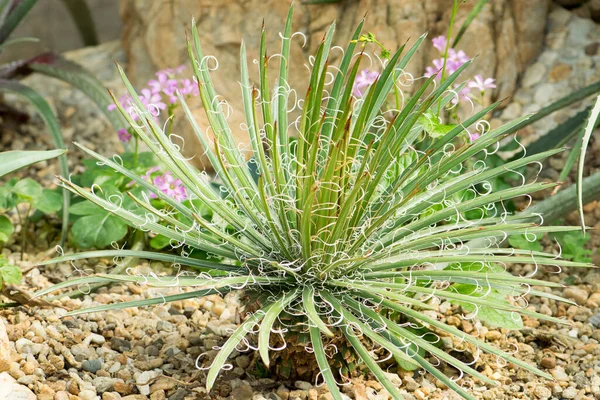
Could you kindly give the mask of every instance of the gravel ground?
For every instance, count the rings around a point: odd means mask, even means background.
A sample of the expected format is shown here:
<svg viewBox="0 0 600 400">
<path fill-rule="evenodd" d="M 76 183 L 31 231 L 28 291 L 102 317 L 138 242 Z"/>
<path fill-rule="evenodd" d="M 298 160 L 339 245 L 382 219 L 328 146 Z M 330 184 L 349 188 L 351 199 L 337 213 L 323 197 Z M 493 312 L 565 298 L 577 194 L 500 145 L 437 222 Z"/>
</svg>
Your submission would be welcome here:
<svg viewBox="0 0 600 400">
<path fill-rule="evenodd" d="M 167 291 L 131 285 L 104 288 L 76 299 L 60 298 L 54 301 L 55 307 L 32 306 L 0 311 L 0 372 L 0 400 L 27 399 L 58 400 L 160 400 L 225 399 L 246 400 L 323 400 L 331 398 L 324 387 L 316 387 L 313 382 L 278 381 L 261 375 L 256 366 L 257 356 L 251 352 L 234 354 L 232 368 L 224 372 L 210 395 L 204 390 L 205 372 L 199 369 L 209 364 L 217 349 L 240 321 L 242 309 L 237 295 L 213 296 L 146 308 L 137 308 L 64 318 L 66 311 L 98 305 L 165 295 Z M 493 389 L 465 377 L 462 381 L 480 399 L 600 399 L 600 272 L 595 269 L 562 272 L 538 271 L 535 277 L 558 282 L 572 281 L 572 285 L 563 289 L 552 289 L 553 293 L 575 300 L 577 307 L 547 299 L 531 298 L 527 308 L 549 315 L 566 318 L 568 325 L 561 326 L 524 318 L 525 328 L 520 331 L 493 329 L 463 318 L 458 308 L 447 303 L 440 304 L 436 317 L 466 332 L 486 340 L 551 373 L 555 380 L 546 381 L 512 365 L 505 365 L 492 356 L 477 353 L 473 348 L 449 337 L 442 338 L 443 347 L 450 352 L 461 352 L 465 360 L 474 360 L 477 369 L 501 383 Z M 560 95 L 598 79 L 598 27 L 565 11 L 554 11 L 547 41 L 547 49 L 525 75 L 522 87 L 497 122 L 538 109 L 549 101 L 544 92 Z M 113 154 L 120 145 L 106 122 L 83 96 L 57 83 L 49 83 L 33 78 L 31 85 L 44 85 L 47 92 L 56 95 L 54 104 L 69 140 L 77 140 L 103 154 Z M 28 250 L 22 257 L 19 243 L 10 243 L 2 252 L 27 272 L 22 289 L 34 291 L 77 275 L 77 269 L 85 268 L 92 272 L 104 272 L 112 266 L 112 260 L 95 260 L 93 264 L 59 265 L 53 268 L 35 268 L 36 263 L 53 256 L 58 219 L 38 222 Z M 401 389 L 405 399 L 456 399 L 460 398 L 430 375 L 419 372 L 390 371 L 392 379 Z M 29 123 L 21 125 L 5 120 L 0 145 L 4 149 L 43 149 L 52 145 L 35 115 Z M 380 384 L 366 376 L 354 380 L 342 389 L 350 399 L 389 399 Z M 599 266 L 600 224 L 600 203 L 585 206 L 587 224 L 596 228 L 587 247 L 593 250 L 595 263 Z M 597 131 L 591 141 L 585 174 L 600 170 L 600 136 Z M 74 55 L 93 70 L 104 71 L 102 53 L 81 51 Z M 40 163 L 28 172 L 51 185 L 56 171 L 54 163 Z M 525 136 L 534 137 L 574 113 L 572 109 L 524 132 Z M 544 178 L 555 180 L 564 162 L 565 154 L 549 160 Z M 170 266 L 155 262 L 136 266 L 138 272 L 172 273 Z M 108 44 L 103 49 L 109 60 L 120 57 L 117 47 Z M 533 265 L 513 266 L 513 273 L 525 274 L 534 271 Z M 545 250 L 558 252 L 557 245 L 545 239 Z M 71 154 L 71 164 L 77 168 L 80 155 Z M 443 371 L 452 377 L 457 372 L 447 366 Z M 577 216 L 570 215 L 566 223 L 577 224 Z M 110 86 L 114 84 L 112 75 L 102 77 Z"/>
</svg>

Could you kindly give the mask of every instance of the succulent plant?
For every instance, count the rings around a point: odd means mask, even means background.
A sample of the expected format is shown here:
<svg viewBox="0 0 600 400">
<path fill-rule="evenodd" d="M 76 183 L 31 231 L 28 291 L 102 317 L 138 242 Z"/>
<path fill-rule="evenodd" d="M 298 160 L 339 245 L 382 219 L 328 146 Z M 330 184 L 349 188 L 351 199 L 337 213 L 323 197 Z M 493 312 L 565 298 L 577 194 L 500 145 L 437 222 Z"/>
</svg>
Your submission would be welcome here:
<svg viewBox="0 0 600 400">
<path fill-rule="evenodd" d="M 433 138 L 423 131 L 423 116 L 444 110 L 456 94 L 454 87 L 470 61 L 439 83 L 434 76 L 415 81 L 414 91 L 400 107 L 390 107 L 387 100 L 425 36 L 419 37 L 411 47 L 401 47 L 382 62 L 382 72 L 361 98 L 352 95 L 354 83 L 365 57 L 360 23 L 337 65 L 329 65 L 335 24 L 328 30 L 311 63 L 310 82 L 296 121 L 290 117 L 291 99 L 288 81 L 292 12 L 290 8 L 278 57 L 268 56 L 263 28 L 256 84 L 251 81 L 245 45 L 241 45 L 241 93 L 252 157 L 248 163 L 228 124 L 227 109 L 214 89 L 210 72 L 210 56 L 204 56 L 195 24 L 187 47 L 210 128 L 199 127 L 181 94 L 178 99 L 215 172 L 214 178 L 196 169 L 181 155 L 178 143 L 152 116 L 121 69 L 119 69 L 139 117 L 137 123 L 115 98 L 115 103 L 135 133 L 186 188 L 187 200 L 182 203 L 110 158 L 78 145 L 84 152 L 135 182 L 157 198 L 131 195 L 138 208 L 121 207 L 123 198 L 113 195 L 107 198 L 62 179 L 63 186 L 125 220 L 131 226 L 166 236 L 180 253 L 120 250 L 90 252 L 61 256 L 50 263 L 101 256 L 136 257 L 180 264 L 189 268 L 176 276 L 93 275 L 81 277 L 40 292 L 40 296 L 67 286 L 105 282 L 139 282 L 150 286 L 186 288 L 179 294 L 74 311 L 78 313 L 154 304 L 243 289 L 255 307 L 224 344 L 208 369 L 206 386 L 209 391 L 235 348 L 251 346 L 247 335 L 256 335 L 258 352 L 265 366 L 270 366 L 271 336 L 301 331 L 310 338 L 308 347 L 334 399 L 342 399 L 338 386 L 345 374 L 331 367 L 326 343 L 333 339 L 343 342 L 396 400 L 402 397 L 380 364 L 391 359 L 406 369 L 423 368 L 466 399 L 474 398 L 459 382 L 439 371 L 439 361 L 492 386 L 495 381 L 435 345 L 441 335 L 449 335 L 543 377 L 552 378 L 547 373 L 435 317 L 440 300 L 460 305 L 466 314 L 497 313 L 507 327 L 521 327 L 521 315 L 557 323 L 563 320 L 532 311 L 518 301 L 526 295 L 557 298 L 533 286 L 552 287 L 558 284 L 509 273 L 506 266 L 513 263 L 533 263 L 538 266 L 583 267 L 589 264 L 567 261 L 547 252 L 503 247 L 511 235 L 533 236 L 551 231 L 570 231 L 578 228 L 539 225 L 539 216 L 512 215 L 504 210 L 501 202 L 553 187 L 557 184 L 532 181 L 494 192 L 486 182 L 518 168 L 536 163 L 562 150 L 550 150 L 488 169 L 484 157 L 529 117 L 523 117 L 470 140 L 469 132 L 499 103 L 484 108 Z M 269 80 L 268 67 L 279 59 L 278 78 Z M 186 256 L 192 249 L 207 253 L 204 259 Z M 168 205 L 160 210 L 152 204 L 158 200 Z"/>
</svg>

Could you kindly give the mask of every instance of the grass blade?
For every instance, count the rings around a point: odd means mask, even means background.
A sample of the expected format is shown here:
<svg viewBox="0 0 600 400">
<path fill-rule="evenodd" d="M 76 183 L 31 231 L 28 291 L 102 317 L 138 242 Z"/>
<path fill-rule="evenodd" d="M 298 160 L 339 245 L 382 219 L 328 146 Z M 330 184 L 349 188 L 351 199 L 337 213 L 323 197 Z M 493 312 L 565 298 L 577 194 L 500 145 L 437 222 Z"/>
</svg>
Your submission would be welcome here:
<svg viewBox="0 0 600 400">
<path fill-rule="evenodd" d="M 577 182 L 576 182 L 579 213 L 581 223 L 581 227 L 584 234 L 586 229 L 585 225 L 583 207 L 583 189 L 582 184 L 586 150 L 595 125 L 600 115 L 600 94 L 596 100 L 595 104 L 589 115 L 581 145 L 581 152 L 579 158 L 579 162 L 577 174 Z"/>
<path fill-rule="evenodd" d="M 273 306 L 273 302 L 265 306 L 260 310 L 248 317 L 234 332 L 217 354 L 210 367 L 207 377 L 206 384 L 206 388 L 209 393 L 212 388 L 216 380 L 218 374 L 229 356 L 237 347 L 244 338 L 253 328 L 257 323 L 261 321 Z"/>
<path fill-rule="evenodd" d="M 460 28 L 453 42 L 451 47 L 455 48 L 466 31 L 472 22 L 477 16 L 481 11 L 486 4 L 487 4 L 488 0 L 479 0 L 478 2 L 469 13 L 466 18 L 463 24 Z"/>
<path fill-rule="evenodd" d="M 258 339 L 258 344 L 260 357 L 267 368 L 269 367 L 270 363 L 268 351 L 269 351 L 269 345 L 270 335 L 274 322 L 284 309 L 300 295 L 298 288 L 284 295 L 277 301 L 273 305 L 266 313 L 261 324 Z"/>
</svg>

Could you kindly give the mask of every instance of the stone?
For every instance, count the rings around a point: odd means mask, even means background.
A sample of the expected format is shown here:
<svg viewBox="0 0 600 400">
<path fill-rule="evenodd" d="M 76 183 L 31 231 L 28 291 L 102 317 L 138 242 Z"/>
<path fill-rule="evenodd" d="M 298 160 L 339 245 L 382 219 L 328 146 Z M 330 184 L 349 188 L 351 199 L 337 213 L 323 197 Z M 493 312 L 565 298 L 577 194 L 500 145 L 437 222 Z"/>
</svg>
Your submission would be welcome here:
<svg viewBox="0 0 600 400">
<path fill-rule="evenodd" d="M 111 346 L 112 350 L 121 352 L 125 352 L 131 350 L 131 342 L 128 341 L 120 338 L 119 338 L 114 337 L 111 341 Z"/>
<path fill-rule="evenodd" d="M 278 387 L 275 394 L 283 400 L 288 400 L 290 393 L 289 389 L 282 385 Z"/>
<path fill-rule="evenodd" d="M 532 87 L 541 81 L 544 77 L 546 73 L 546 69 L 545 65 L 539 62 L 536 62 L 527 69 L 524 74 L 521 83 L 521 88 L 528 88 Z"/>
<path fill-rule="evenodd" d="M 25 338 L 19 338 L 15 343 L 15 348 L 18 353 L 35 355 L 39 353 L 42 349 L 42 345 L 34 343 L 30 340 Z"/>
<path fill-rule="evenodd" d="M 245 369 L 249 367 L 251 361 L 249 356 L 245 355 L 240 355 L 242 356 L 237 357 L 235 361 L 238 367 Z"/>
<path fill-rule="evenodd" d="M 564 63 L 560 63 L 552 68 L 549 73 L 548 80 L 553 83 L 562 81 L 568 79 L 574 69 L 569 65 Z"/>
<path fill-rule="evenodd" d="M 150 400 L 166 400 L 166 394 L 164 390 L 161 390 L 151 393 L 150 398 Z"/>
<path fill-rule="evenodd" d="M 574 300 L 577 304 L 582 305 L 586 304 L 585 303 L 588 298 L 589 294 L 586 290 L 576 287 L 572 286 L 574 287 L 567 287 L 563 292 L 563 296 L 566 298 Z"/>
<path fill-rule="evenodd" d="M 117 379 L 106 377 L 95 377 L 92 382 L 95 387 L 97 392 L 101 394 L 105 392 L 112 391 L 114 388 L 114 384 L 116 380 Z"/>
<path fill-rule="evenodd" d="M 251 386 L 245 384 L 233 389 L 232 394 L 232 398 L 242 400 L 252 400 L 253 395 L 253 391 Z"/>
<path fill-rule="evenodd" d="M 95 391 L 91 390 L 82 390 L 78 395 L 79 399 L 82 400 L 97 400 L 97 395 Z"/>
<path fill-rule="evenodd" d="M 136 379 L 136 385 L 140 394 L 145 395 L 149 395 L 150 393 L 150 387 L 149 383 L 150 383 L 152 379 L 156 377 L 156 373 L 153 371 L 146 371 L 139 374 L 139 375 Z"/>
<path fill-rule="evenodd" d="M 566 373 L 562 367 L 558 366 L 553 370 L 551 372 L 552 375 L 556 380 L 561 381 L 567 381 L 569 380 L 569 376 Z"/>
<path fill-rule="evenodd" d="M 600 307 L 600 292 L 596 292 L 592 294 L 591 294 L 589 298 L 587 299 L 586 304 L 588 307 L 592 308 L 596 308 Z"/>
<path fill-rule="evenodd" d="M 131 394 L 133 391 L 133 387 L 132 385 L 119 380 L 114 383 L 114 390 L 120 394 L 125 396 Z"/>
<path fill-rule="evenodd" d="M 298 388 L 296 389 L 304 390 L 308 391 L 309 390 L 313 387 L 311 383 L 303 381 L 297 381 L 294 383 L 294 387 Z"/>
<path fill-rule="evenodd" d="M 499 340 L 503 336 L 501 332 L 496 330 L 491 330 L 486 333 L 486 339 L 492 341 Z"/>
<path fill-rule="evenodd" d="M 535 387 L 534 392 L 535 397 L 539 399 L 544 400 L 549 399 L 552 395 L 552 394 L 551 390 L 544 386 L 540 385 L 539 385 Z"/>
<path fill-rule="evenodd" d="M 543 368 L 550 369 L 552 369 L 556 367 L 556 360 L 554 357 L 550 356 L 546 356 L 541 359 L 540 364 Z"/>
<path fill-rule="evenodd" d="M 2 372 L 0 375 L 0 400 L 36 400 L 37 396 L 27 387 L 18 383 L 15 379 L 6 372 Z"/>
<path fill-rule="evenodd" d="M 0 317 L 0 372 L 8 371 L 10 369 L 11 357 L 11 349 L 9 344 L 9 340 L 3 318 Z"/>
<path fill-rule="evenodd" d="M 105 343 L 107 341 L 106 340 L 102 335 L 91 333 L 89 333 L 89 335 L 83 342 L 88 344 L 93 343 L 101 345 Z"/>
<path fill-rule="evenodd" d="M 561 397 L 565 398 L 566 399 L 574 399 L 577 395 L 577 389 L 574 387 L 569 387 L 565 389 L 564 389 L 561 395 Z"/>
<path fill-rule="evenodd" d="M 589 323 L 593 325 L 596 328 L 600 328 L 600 313 L 598 313 L 589 318 Z"/>
<path fill-rule="evenodd" d="M 169 395 L 169 400 L 183 400 L 191 393 L 185 389 L 181 388 L 175 392 L 175 393 L 170 396 Z"/>
<path fill-rule="evenodd" d="M 83 370 L 87 371 L 91 373 L 95 373 L 101 369 L 102 367 L 102 360 L 100 359 L 93 359 L 89 360 L 84 360 L 81 365 L 82 365 Z"/>
<path fill-rule="evenodd" d="M 166 391 L 167 391 L 174 388 L 178 384 L 173 379 L 161 378 L 160 377 L 157 381 L 150 386 L 150 393 L 153 393 L 161 390 Z"/>
<path fill-rule="evenodd" d="M 545 106 L 551 103 L 556 97 L 556 93 L 554 85 L 548 83 L 544 83 L 537 87 L 534 94 L 534 100 L 537 105 Z"/>
<path fill-rule="evenodd" d="M 38 400 L 54 400 L 56 394 L 55 390 L 51 388 L 51 387 L 45 384 L 42 384 L 37 394 Z"/>
</svg>

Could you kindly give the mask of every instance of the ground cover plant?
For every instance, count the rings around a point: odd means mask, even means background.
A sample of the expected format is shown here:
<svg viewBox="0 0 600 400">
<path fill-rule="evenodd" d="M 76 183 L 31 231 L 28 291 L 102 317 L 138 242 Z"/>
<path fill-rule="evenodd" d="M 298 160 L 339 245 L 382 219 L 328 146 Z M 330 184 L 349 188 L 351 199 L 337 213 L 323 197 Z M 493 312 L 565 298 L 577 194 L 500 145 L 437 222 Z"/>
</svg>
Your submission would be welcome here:
<svg viewBox="0 0 600 400">
<path fill-rule="evenodd" d="M 448 70 L 449 40 L 444 44 L 444 61 L 428 77 L 415 79 L 406 73 L 406 66 L 427 37 L 423 36 L 395 51 L 378 53 L 382 68 L 376 75 L 363 73 L 367 51 L 378 51 L 379 45 L 374 35 L 362 33 L 360 24 L 336 65 L 329 65 L 335 25 L 330 28 L 311 61 L 309 85 L 303 100 L 295 104 L 287 81 L 292 33 L 290 9 L 278 55 L 268 56 L 263 29 L 257 77 L 252 81 L 245 46 L 240 49 L 241 91 L 246 122 L 241 128 L 227 124 L 228 109 L 215 91 L 211 78 L 212 58 L 203 54 L 198 32 L 193 24 L 188 50 L 198 92 L 210 125 L 206 130 L 197 124 L 181 90 L 174 92 L 215 172 L 214 178 L 196 169 L 181 155 L 178 138 L 156 116 L 156 108 L 144 93 L 140 96 L 120 69 L 129 97 L 114 104 L 131 126 L 126 133 L 145 143 L 166 171 L 158 181 L 142 176 L 119 158 L 108 158 L 77 144 L 80 149 L 140 188 L 138 192 L 103 194 L 93 186 L 90 191 L 64 177 L 62 185 L 132 227 L 162 235 L 179 253 L 126 250 L 98 251 L 61 256 L 50 263 L 100 256 L 133 257 L 172 262 L 187 267 L 176 276 L 109 274 L 86 276 L 56 285 L 37 294 L 42 297 L 63 287 L 111 282 L 130 282 L 159 287 L 182 287 L 182 294 L 74 311 L 70 314 L 156 304 L 243 289 L 248 302 L 248 315 L 210 363 L 200 356 L 196 364 L 207 370 L 206 387 L 210 391 L 233 350 L 257 349 L 266 368 L 271 366 L 270 350 L 294 345 L 300 335 L 307 337 L 307 349 L 320 369 L 315 378 L 327 385 L 334 399 L 342 399 L 338 386 L 352 373 L 369 370 L 396 400 L 402 397 L 384 371 L 391 361 L 406 369 L 423 368 L 466 399 L 474 398 L 457 380 L 465 373 L 493 386 L 496 382 L 437 346 L 442 335 L 454 335 L 481 350 L 551 380 L 551 376 L 518 358 L 436 319 L 429 314 L 443 299 L 460 305 L 467 316 L 477 317 L 493 325 L 517 329 L 522 327 L 521 315 L 562 324 L 563 320 L 529 310 L 519 302 L 526 294 L 564 300 L 532 286 L 552 287 L 558 284 L 510 274 L 505 267 L 512 263 L 533 263 L 541 268 L 588 267 L 580 260 L 569 261 L 513 240 L 510 248 L 503 247 L 511 236 L 530 239 L 547 232 L 569 233 L 578 227 L 542 226 L 540 216 L 514 214 L 503 207 L 504 202 L 558 185 L 524 179 L 514 187 L 495 188 L 490 181 L 562 151 L 556 148 L 494 166 L 486 162 L 498 148 L 499 141 L 523 125 L 529 115 L 492 130 L 482 120 L 500 104 L 483 105 L 463 119 L 454 110 L 467 88 L 486 90 L 494 83 L 481 77 L 469 82 L 460 77 L 472 62 L 465 58 Z M 232 129 L 247 129 L 252 157 L 249 163 L 233 138 Z M 401 79 L 409 79 L 414 91 L 398 97 Z M 461 373 L 449 378 L 439 368 L 443 361 Z M 195 249 L 206 257 L 187 257 Z M 294 106 L 300 109 L 300 117 L 291 117 Z"/>
<path fill-rule="evenodd" d="M 58 119 L 44 97 L 32 88 L 21 82 L 22 79 L 34 73 L 38 73 L 64 81 L 77 88 L 93 100 L 105 114 L 116 130 L 123 127 L 125 121 L 118 115 L 111 115 L 106 109 L 111 100 L 99 80 L 81 66 L 66 59 L 54 52 L 45 52 L 28 59 L 11 60 L 0 65 L 0 93 L 15 93 L 25 98 L 41 116 L 57 149 L 66 148 Z M 2 0 L 0 4 L 0 53 L 12 46 L 21 46 L 33 42 L 38 42 L 37 38 L 27 37 L 11 38 L 11 34 L 20 25 L 37 2 L 37 0 Z M 27 186 L 25 196 L 21 194 L 20 199 L 33 204 L 35 201 L 38 211 L 51 214 L 63 209 L 68 209 L 70 202 L 70 193 L 64 190 L 60 207 L 56 206 L 55 196 L 46 192 L 44 198 L 53 197 L 46 202 L 38 201 L 43 197 L 35 195 L 43 190 L 34 181 L 21 181 L 16 188 Z M 74 2 L 70 0 L 63 0 L 67 7 L 85 42 L 90 45 L 98 43 L 90 12 L 85 1 Z M 28 118 L 25 114 L 9 105 L 0 96 L 0 106 L 2 114 L 20 119 Z M 61 245 L 65 242 L 69 226 L 69 213 L 63 211 Z M 69 172 L 67 156 L 64 154 L 58 159 L 62 175 L 67 176 Z M 25 220 L 29 215 L 24 215 Z"/>
</svg>

